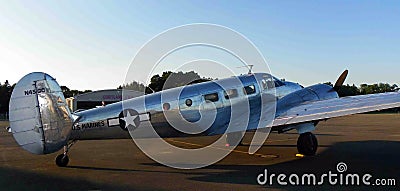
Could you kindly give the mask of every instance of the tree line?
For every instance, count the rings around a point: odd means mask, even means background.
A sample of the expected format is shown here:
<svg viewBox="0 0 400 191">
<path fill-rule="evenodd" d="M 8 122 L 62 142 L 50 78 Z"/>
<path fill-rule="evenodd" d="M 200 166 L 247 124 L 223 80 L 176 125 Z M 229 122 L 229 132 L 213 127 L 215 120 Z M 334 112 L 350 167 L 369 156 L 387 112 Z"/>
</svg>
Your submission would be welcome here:
<svg viewBox="0 0 400 191">
<path fill-rule="evenodd" d="M 146 86 L 140 82 L 134 81 L 130 83 L 119 86 L 118 89 L 126 89 L 138 91 L 143 92 L 144 90 L 145 94 L 149 94 L 154 92 L 158 92 L 162 90 L 178 87 L 190 84 L 199 83 L 213 80 L 212 78 L 208 78 L 202 77 L 197 73 L 193 71 L 187 72 L 185 72 L 185 73 L 181 71 L 177 72 L 166 71 L 161 74 L 162 75 L 157 74 L 152 76 L 150 81 L 150 85 Z"/>
<path fill-rule="evenodd" d="M 73 90 L 70 89 L 66 86 L 60 86 L 61 89 L 63 93 L 65 98 L 72 97 L 76 96 L 76 95 L 85 93 L 92 92 L 92 90 L 83 90 L 85 91 Z"/>
<path fill-rule="evenodd" d="M 8 113 L 9 103 L 12 92 L 15 86 L 15 84 L 11 85 L 10 84 L 7 79 L 3 84 L 1 82 L 0 85 L 0 115 L 3 114 Z M 2 117 L 1 115 L 0 118 Z"/>
<path fill-rule="evenodd" d="M 349 85 L 349 84 L 341 86 L 337 91 L 340 97 L 352 96 L 359 95 L 374 94 L 379 93 L 394 92 L 399 90 L 399 88 L 397 84 L 389 85 L 391 84 L 385 83 L 379 83 L 375 84 L 370 84 L 372 85 L 366 84 L 361 84 L 358 88 L 354 83 L 353 85 Z M 332 86 L 334 85 L 330 82 L 326 82 L 325 84 Z"/>
</svg>

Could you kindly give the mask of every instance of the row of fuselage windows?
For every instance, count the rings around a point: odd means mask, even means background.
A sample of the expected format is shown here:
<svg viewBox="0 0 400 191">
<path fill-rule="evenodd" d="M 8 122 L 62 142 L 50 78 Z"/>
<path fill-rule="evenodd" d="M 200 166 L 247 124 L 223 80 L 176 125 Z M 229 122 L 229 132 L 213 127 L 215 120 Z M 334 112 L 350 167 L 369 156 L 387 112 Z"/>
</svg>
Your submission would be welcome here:
<svg viewBox="0 0 400 191">
<path fill-rule="evenodd" d="M 238 89 L 230 89 L 223 92 L 224 94 L 224 98 L 228 100 L 231 99 L 235 98 L 239 96 Z M 216 91 L 215 93 L 212 93 L 203 95 L 204 98 L 206 102 L 215 102 L 219 101 L 219 95 Z M 243 88 L 243 91 L 245 95 L 249 95 L 257 93 L 256 92 L 255 85 L 248 85 Z M 186 98 L 185 103 L 188 107 L 192 106 L 193 102 L 191 99 L 187 99 Z"/>
</svg>

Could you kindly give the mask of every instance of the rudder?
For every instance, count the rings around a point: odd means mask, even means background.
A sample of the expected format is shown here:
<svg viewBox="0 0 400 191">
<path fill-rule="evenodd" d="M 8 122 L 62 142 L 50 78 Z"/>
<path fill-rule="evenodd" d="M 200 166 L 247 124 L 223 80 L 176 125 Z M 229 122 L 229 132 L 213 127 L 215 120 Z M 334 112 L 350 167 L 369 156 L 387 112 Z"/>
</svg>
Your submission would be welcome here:
<svg viewBox="0 0 400 191">
<path fill-rule="evenodd" d="M 72 128 L 73 119 L 60 87 L 54 78 L 45 73 L 39 72 L 34 72 L 25 76 L 16 84 L 11 97 L 9 107 L 9 118 L 11 130 L 14 138 L 21 147 L 30 152 L 36 154 L 46 154 L 55 152 L 61 149 L 68 141 Z"/>
</svg>

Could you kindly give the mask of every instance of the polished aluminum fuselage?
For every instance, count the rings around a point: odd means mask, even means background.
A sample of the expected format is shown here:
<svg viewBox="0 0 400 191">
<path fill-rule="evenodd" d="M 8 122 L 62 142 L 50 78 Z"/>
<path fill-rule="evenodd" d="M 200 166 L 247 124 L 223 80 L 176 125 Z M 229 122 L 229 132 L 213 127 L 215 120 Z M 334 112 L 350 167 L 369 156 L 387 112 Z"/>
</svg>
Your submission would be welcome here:
<svg viewBox="0 0 400 191">
<path fill-rule="evenodd" d="M 261 112 L 260 108 L 261 104 L 268 104 L 273 105 L 281 99 L 287 95 L 302 89 L 300 85 L 290 82 L 282 82 L 273 77 L 268 74 L 256 73 L 257 74 L 246 75 L 190 85 L 182 87 L 174 88 L 108 105 L 107 106 L 84 111 L 73 114 L 77 116 L 70 139 L 76 140 L 91 139 L 130 138 L 129 131 L 124 130 L 120 125 L 116 125 L 121 117 L 121 112 L 125 109 L 132 109 L 138 112 L 141 117 L 140 125 L 135 131 L 139 132 L 147 128 L 154 128 L 159 136 L 164 137 L 173 137 L 188 136 L 188 134 L 174 128 L 170 125 L 183 120 L 194 123 L 200 120 L 202 112 L 206 112 L 211 111 L 215 112 L 215 119 L 207 129 L 202 129 L 201 125 L 190 127 L 200 132 L 197 136 L 215 135 L 222 134 L 227 130 L 228 125 L 231 120 L 231 105 L 244 102 L 248 103 L 249 109 L 249 120 L 247 124 L 246 130 L 251 130 L 256 129 L 259 121 Z M 266 87 L 261 84 L 266 75 L 271 80 L 275 81 L 275 86 Z M 232 90 L 237 93 L 235 98 L 227 98 L 223 91 Z M 250 94 L 242 87 L 255 86 L 254 92 Z M 266 96 L 273 97 L 273 102 L 262 102 L 262 97 Z M 206 100 L 206 95 L 212 95 L 219 97 L 211 102 Z M 275 113 L 281 113 L 286 109 L 277 107 Z M 146 134 L 142 134 L 141 137 L 146 137 Z M 189 99 L 191 104 L 186 104 Z M 165 116 L 171 116 L 167 120 Z"/>
</svg>

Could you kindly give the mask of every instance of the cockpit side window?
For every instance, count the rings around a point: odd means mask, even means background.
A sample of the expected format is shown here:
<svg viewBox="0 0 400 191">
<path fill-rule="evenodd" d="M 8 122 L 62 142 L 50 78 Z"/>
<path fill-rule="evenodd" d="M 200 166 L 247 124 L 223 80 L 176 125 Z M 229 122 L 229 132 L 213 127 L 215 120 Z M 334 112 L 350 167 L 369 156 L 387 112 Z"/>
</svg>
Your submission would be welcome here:
<svg viewBox="0 0 400 191">
<path fill-rule="evenodd" d="M 278 79 L 272 76 L 266 75 L 268 76 L 264 76 L 261 82 L 262 82 L 262 86 L 264 90 L 266 89 L 270 89 L 282 86 L 284 85 L 284 83 Z"/>
<path fill-rule="evenodd" d="M 250 86 L 246 86 L 243 88 L 245 95 L 250 95 L 256 93 L 256 90 L 254 85 L 248 85 Z"/>
<path fill-rule="evenodd" d="M 225 99 L 228 99 L 226 100 L 231 99 L 237 97 L 238 97 L 238 91 L 235 89 L 230 89 L 225 91 L 224 90 L 224 95 Z"/>
<path fill-rule="evenodd" d="M 263 78 L 262 81 L 262 85 L 263 89 L 271 89 L 275 87 L 275 83 L 273 78 L 269 77 L 265 78 Z"/>
</svg>

